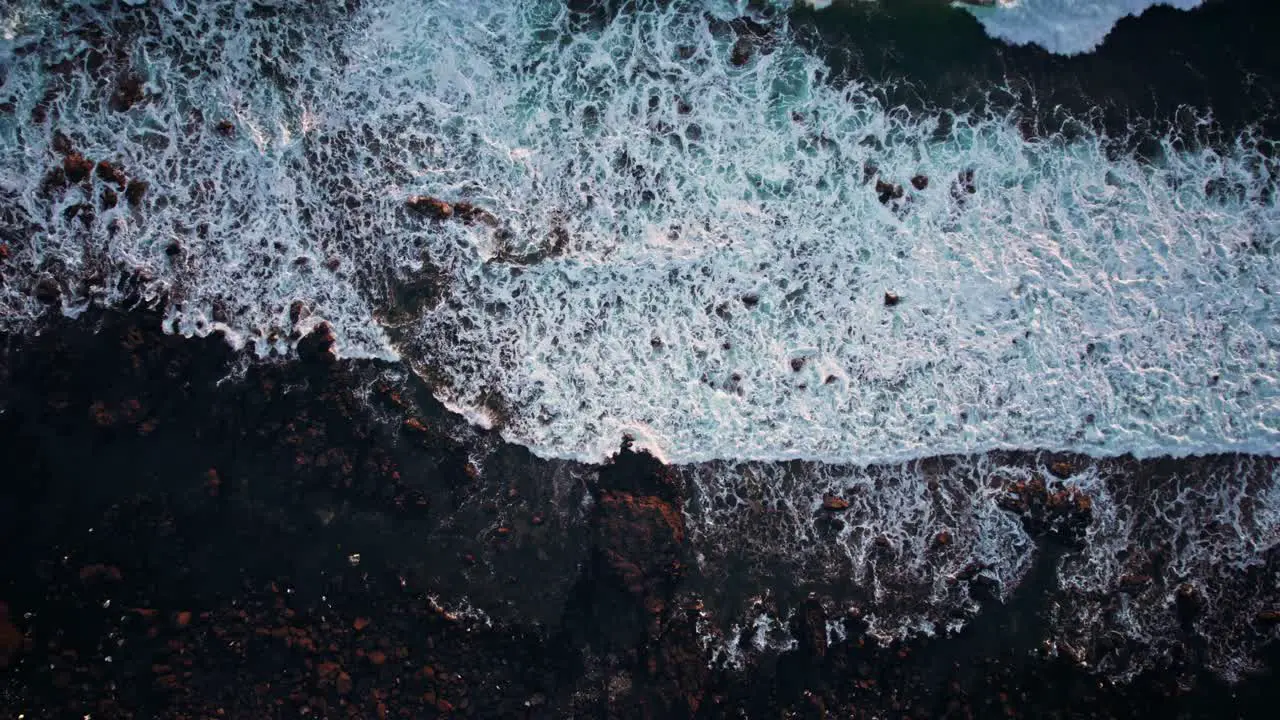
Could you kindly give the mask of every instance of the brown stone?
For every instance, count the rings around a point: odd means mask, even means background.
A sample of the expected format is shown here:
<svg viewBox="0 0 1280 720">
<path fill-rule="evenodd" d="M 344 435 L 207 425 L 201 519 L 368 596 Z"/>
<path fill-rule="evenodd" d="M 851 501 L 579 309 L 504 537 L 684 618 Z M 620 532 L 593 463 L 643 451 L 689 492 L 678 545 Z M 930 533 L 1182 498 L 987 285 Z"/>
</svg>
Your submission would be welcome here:
<svg viewBox="0 0 1280 720">
<path fill-rule="evenodd" d="M 180 628 L 185 628 L 190 624 L 192 617 L 192 613 L 189 611 L 179 611 L 175 617 L 175 624 Z"/>
<path fill-rule="evenodd" d="M 140 205 L 147 191 L 149 186 L 147 182 L 136 180 L 132 180 L 128 182 L 125 192 L 126 199 L 131 206 L 136 206 Z"/>
<path fill-rule="evenodd" d="M 115 91 L 110 100 L 111 109 L 117 112 L 124 112 L 131 108 L 145 97 L 142 80 L 135 75 L 124 75 L 118 79 Z"/>
<path fill-rule="evenodd" d="M 409 209 L 437 220 L 443 220 L 451 218 L 454 213 L 453 207 L 448 203 L 433 197 L 416 195 L 410 197 L 405 204 Z"/>
<path fill-rule="evenodd" d="M 929 181 L 928 177 L 922 174 L 919 174 L 911 178 L 911 183 L 914 188 L 919 191 L 923 191 L 928 187 Z"/>
<path fill-rule="evenodd" d="M 7 668 L 22 648 L 24 643 L 23 635 L 10 620 L 8 606 L 4 602 L 0 602 L 0 668 Z"/>
<path fill-rule="evenodd" d="M 75 183 L 81 182 L 88 179 L 94 168 L 94 163 L 79 153 L 73 152 L 64 157 L 63 168 L 66 177 L 70 182 Z"/>
<path fill-rule="evenodd" d="M 838 496 L 830 495 L 826 495 L 823 501 L 823 508 L 828 511 L 837 512 L 847 510 L 850 506 L 850 502 Z"/>
<path fill-rule="evenodd" d="M 370 625 L 371 621 L 367 618 L 363 617 L 357 617 L 353 623 L 353 628 L 357 631 L 361 631 Z"/>
<path fill-rule="evenodd" d="M 106 160 L 97 162 L 96 171 L 97 176 L 103 181 L 113 183 L 121 190 L 126 189 L 127 178 L 123 170 Z"/>
<path fill-rule="evenodd" d="M 115 582 L 122 580 L 122 573 L 117 567 L 108 565 L 99 564 L 85 565 L 79 572 L 79 576 L 82 581 L 88 581 L 98 579 Z"/>
<path fill-rule="evenodd" d="M 1058 461 L 1051 464 L 1049 469 L 1052 474 L 1060 478 L 1065 479 L 1071 477 L 1074 473 L 1074 468 L 1069 462 Z"/>
</svg>

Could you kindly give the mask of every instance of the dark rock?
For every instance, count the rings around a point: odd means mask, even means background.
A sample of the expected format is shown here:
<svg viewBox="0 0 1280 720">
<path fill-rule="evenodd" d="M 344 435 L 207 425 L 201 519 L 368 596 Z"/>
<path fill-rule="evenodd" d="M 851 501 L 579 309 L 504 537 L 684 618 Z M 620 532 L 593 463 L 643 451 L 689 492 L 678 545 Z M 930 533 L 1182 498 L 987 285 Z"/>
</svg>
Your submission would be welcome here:
<svg viewBox="0 0 1280 720">
<path fill-rule="evenodd" d="M 900 302 L 900 297 L 896 294 L 892 292 L 886 291 L 883 298 L 884 305 L 887 307 L 892 307 L 898 305 Z"/>
<path fill-rule="evenodd" d="M 412 211 L 422 214 L 437 220 L 443 220 L 451 218 L 454 213 L 453 207 L 448 203 L 433 197 L 417 195 L 410 197 L 406 202 L 407 207 Z"/>
<path fill-rule="evenodd" d="M 62 289 L 56 280 L 46 277 L 38 281 L 34 288 L 34 296 L 40 302 L 47 305 L 53 305 L 59 302 L 62 296 Z"/>
<path fill-rule="evenodd" d="M 971 169 L 967 169 L 957 174 L 957 179 L 953 184 L 951 190 L 952 196 L 958 200 L 962 200 L 966 194 L 967 195 L 976 193 L 975 172 Z"/>
<path fill-rule="evenodd" d="M 485 209 L 465 201 L 452 204 L 453 214 L 467 224 L 478 223 L 494 228 L 499 227 L 501 223 L 494 214 Z"/>
<path fill-rule="evenodd" d="M 79 153 L 73 152 L 64 157 L 63 169 L 68 180 L 73 183 L 78 183 L 88 179 L 94 168 L 94 162 L 86 158 Z"/>
<path fill-rule="evenodd" d="M 41 193 L 46 196 L 50 196 L 59 191 L 65 190 L 68 185 L 68 180 L 67 175 L 63 167 L 54 167 L 48 171 L 42 181 L 41 188 Z"/>
<path fill-rule="evenodd" d="M 790 359 L 790 366 L 793 372 L 797 372 L 801 371 L 805 367 L 806 359 L 802 357 L 798 357 Z"/>
<path fill-rule="evenodd" d="M 69 222 L 74 219 L 79 218 L 85 227 L 91 226 L 96 216 L 93 206 L 87 203 L 78 203 L 68 206 L 62 213 L 65 220 Z"/>
<path fill-rule="evenodd" d="M 9 609 L 6 603 L 0 601 L 0 669 L 7 668 L 22 649 L 24 642 L 22 634 L 11 621 L 9 615 Z"/>
<path fill-rule="evenodd" d="M 800 652 L 813 658 L 820 659 L 825 657 L 828 648 L 826 630 L 827 617 L 825 609 L 822 604 L 817 598 L 810 596 L 805 600 L 796 614 L 792 630 L 797 642 Z"/>
<path fill-rule="evenodd" d="M 928 187 L 929 181 L 928 177 L 922 174 L 919 174 L 911 178 L 911 183 L 914 188 L 919 191 L 923 191 Z"/>
<path fill-rule="evenodd" d="M 125 195 L 127 200 L 130 205 L 136 207 L 141 205 L 143 198 L 147 191 L 149 186 L 147 182 L 136 180 L 129 181 L 125 190 Z"/>
<path fill-rule="evenodd" d="M 97 175 L 102 181 L 115 183 L 120 190 L 126 190 L 127 178 L 122 169 L 105 160 L 98 162 L 96 168 Z"/>
<path fill-rule="evenodd" d="M 54 131 L 51 143 L 52 149 L 57 153 L 64 156 L 73 152 L 72 142 L 66 135 L 59 131 Z"/>
<path fill-rule="evenodd" d="M 737 67 L 742 67 L 749 63 L 754 53 L 753 44 L 748 38 L 739 38 L 735 43 L 731 51 L 730 60 L 731 64 Z"/>
<path fill-rule="evenodd" d="M 846 511 L 850 506 L 850 502 L 838 496 L 830 495 L 826 495 L 823 501 L 823 509 L 834 512 Z"/>
<path fill-rule="evenodd" d="M 116 192 L 109 188 L 104 188 L 101 195 L 101 201 L 103 210 L 111 209 L 117 206 L 118 202 L 118 196 Z"/>
<path fill-rule="evenodd" d="M 235 137 L 236 133 L 236 126 L 230 119 L 224 119 L 215 124 L 215 131 L 220 135 L 227 138 Z"/>
<path fill-rule="evenodd" d="M 127 111 L 139 102 L 144 99 L 143 82 L 139 77 L 130 74 L 122 76 L 117 80 L 116 88 L 109 102 L 111 109 L 117 112 Z"/>
<path fill-rule="evenodd" d="M 746 294 L 741 297 L 741 301 L 746 308 L 750 309 L 756 307 L 759 303 L 760 297 L 755 294 Z"/>
<path fill-rule="evenodd" d="M 1092 499 L 1077 488 L 1064 486 L 1056 481 L 1053 486 L 1047 485 L 1044 479 L 1038 477 L 1028 481 L 1015 481 L 1005 486 L 1003 495 L 998 502 L 1001 508 L 1019 515 L 1024 526 L 1031 535 L 1052 537 L 1071 546 L 1079 546 L 1092 519 Z"/>
<path fill-rule="evenodd" d="M 1255 617 L 1257 623 L 1265 625 L 1275 625 L 1280 624 L 1280 610 L 1276 610 L 1265 610 L 1258 613 Z"/>
<path fill-rule="evenodd" d="M 877 180 L 875 187 L 879 202 L 883 204 L 887 204 L 892 200 L 901 199 L 905 193 L 904 188 L 900 185 L 886 182 L 882 180 Z"/>
</svg>

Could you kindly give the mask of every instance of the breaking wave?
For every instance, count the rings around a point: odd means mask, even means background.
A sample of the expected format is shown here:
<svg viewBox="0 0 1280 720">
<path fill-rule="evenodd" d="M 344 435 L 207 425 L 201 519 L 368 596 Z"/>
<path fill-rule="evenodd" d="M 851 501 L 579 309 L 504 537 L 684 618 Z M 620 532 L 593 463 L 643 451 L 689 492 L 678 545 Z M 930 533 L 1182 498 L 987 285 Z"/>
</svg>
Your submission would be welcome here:
<svg viewBox="0 0 1280 720">
<path fill-rule="evenodd" d="M 434 381 L 442 399 L 542 455 L 600 461 L 626 433 L 669 461 L 799 458 L 858 463 L 1001 448 L 1071 449 L 1100 455 L 1276 450 L 1280 435 L 1276 164 L 1269 140 L 1246 134 L 1225 148 L 1193 148 L 1168 135 L 1141 159 L 1088 132 L 1028 137 L 1004 116 L 920 114 L 880 104 L 873 88 L 828 83 L 823 62 L 791 41 L 783 14 L 750 18 L 734 3 L 710 3 L 704 12 L 682 3 L 610 17 L 575 14 L 559 2 L 455 4 L 417 0 L 366 3 L 350 17 L 342 7 L 247 9 L 236 3 L 153 4 L 106 18 L 87 6 L 54 14 L 33 4 L 8 11 L 0 181 L 12 241 L 3 294 L 6 327 L 41 313 L 39 282 L 71 312 L 135 292 L 126 275 L 168 298 L 169 327 L 184 334 L 223 333 L 264 353 L 287 352 L 298 335 L 322 321 L 332 324 L 345 356 L 402 356 Z M 67 147 L 148 183 L 140 203 L 116 200 L 110 173 L 67 181 Z M 445 222 L 405 208 L 417 194 L 475 205 Z"/>
</svg>

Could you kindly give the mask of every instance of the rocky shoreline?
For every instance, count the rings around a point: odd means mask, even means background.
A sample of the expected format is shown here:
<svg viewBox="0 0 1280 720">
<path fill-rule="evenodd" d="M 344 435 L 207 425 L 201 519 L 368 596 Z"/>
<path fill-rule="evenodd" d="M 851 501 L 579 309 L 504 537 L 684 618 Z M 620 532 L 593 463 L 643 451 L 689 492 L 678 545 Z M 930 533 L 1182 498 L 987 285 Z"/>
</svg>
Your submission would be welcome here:
<svg viewBox="0 0 1280 720">
<path fill-rule="evenodd" d="M 708 571 L 711 549 L 686 524 L 690 487 L 673 469 L 625 448 L 603 468 L 542 460 L 465 425 L 438 405 L 419 381 L 387 364 L 333 360 L 323 329 L 302 340 L 298 361 L 248 364 L 217 337 L 189 340 L 162 334 L 156 316 L 139 311 L 58 321 L 37 336 L 7 337 L 0 370 L 0 422 L 9 477 L 0 487 L 0 706 L 9 714 L 36 717 L 535 717 L 1262 716 L 1280 692 L 1270 676 L 1280 661 L 1271 615 L 1253 617 L 1266 670 L 1231 686 L 1199 666 L 1194 650 L 1119 685 L 1082 667 L 1070 654 L 1044 652 L 1042 624 L 1056 597 L 1054 567 L 1082 539 L 1091 501 L 1048 477 L 1013 489 L 1004 505 L 1043 546 L 1033 568 L 1005 603 L 985 596 L 977 575 L 960 579 L 983 607 L 966 629 L 949 637 L 880 644 L 838 577 L 822 588 L 783 567 Z M 790 641 L 762 648 L 725 635 L 744 606 L 767 606 Z M 1180 465 L 1211 471 L 1217 459 L 1132 462 L 1136 478 Z M 743 648 L 741 669 L 716 658 L 712 646 Z M 818 512 L 836 523 L 848 500 L 832 495 Z M 1036 459 L 1066 474 L 1073 457 Z M 1264 575 L 1280 563 L 1271 551 Z"/>
</svg>

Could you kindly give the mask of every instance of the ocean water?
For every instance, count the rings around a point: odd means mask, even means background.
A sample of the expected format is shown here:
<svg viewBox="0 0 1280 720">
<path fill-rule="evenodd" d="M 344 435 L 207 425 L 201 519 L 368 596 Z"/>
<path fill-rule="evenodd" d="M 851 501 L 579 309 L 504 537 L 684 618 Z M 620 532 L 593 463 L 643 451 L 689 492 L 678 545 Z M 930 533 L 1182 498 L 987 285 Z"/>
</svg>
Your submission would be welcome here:
<svg viewBox="0 0 1280 720">
<path fill-rule="evenodd" d="M 1110 153 L 1102 137 L 1026 136 L 1003 116 L 916 116 L 878 103 L 871 87 L 826 84 L 824 62 L 790 40 L 785 15 L 745 30 L 732 24 L 749 12 L 733 3 L 669 4 L 591 24 L 557 2 L 462 4 L 387 1 L 367 4 L 335 24 L 339 8 L 254 13 L 219 3 L 149 5 L 109 71 L 144 78 L 146 99 L 124 113 L 109 108 L 113 77 L 48 70 L 54 60 L 84 63 L 86 39 L 50 30 L 57 22 L 35 6 L 10 9 L 5 89 L 18 111 L 5 119 L 4 190 L 21 221 L 43 228 L 15 253 L 32 276 L 81 277 L 82 293 L 67 279 L 67 311 L 121 295 L 110 275 L 139 269 L 170 296 L 170 321 L 176 333 L 224 332 L 262 352 L 288 350 L 291 335 L 323 320 L 334 326 L 346 356 L 400 356 L 437 379 L 441 398 L 541 455 L 600 461 L 628 434 L 668 461 L 793 458 L 862 463 L 1001 448 L 1056 448 L 1103 454 L 1274 450 L 1280 437 L 1275 175 L 1270 139 L 1246 134 L 1224 147 L 1182 150 L 1163 137 L 1152 160 Z M 122 202 L 89 220 L 73 208 L 100 202 L 104 182 L 53 194 L 42 189 L 56 129 L 91 159 L 107 158 L 151 184 L 144 208 Z M 376 294 L 386 275 L 425 269 L 435 289 L 429 303 L 388 321 Z M 492 222 L 430 222 L 403 209 L 416 193 L 472 202 L 491 213 Z M 4 287 L 7 326 L 37 314 L 27 278 Z M 29 122 L 31 107 L 51 96 L 52 120 Z M 306 305 L 300 328 L 288 316 L 295 301 Z M 212 125 L 230 121 L 233 138 Z"/>
<path fill-rule="evenodd" d="M 770 507 L 779 526 L 762 549 L 800 558 L 816 541 L 814 515 L 825 493 L 859 490 L 854 510 L 815 565 L 868 586 L 883 637 L 958 629 L 979 607 L 947 579 L 976 561 L 1005 598 L 1029 567 L 1036 543 L 997 504 L 1002 479 L 1034 470 L 995 467 L 979 453 L 998 449 L 1069 450 L 1099 457 L 1235 452 L 1273 456 L 1280 447 L 1280 216 L 1274 139 L 1249 126 L 1212 145 L 1170 130 L 1132 143 L 1082 122 L 1030 131 L 1014 112 L 972 109 L 925 111 L 889 103 L 875 80 L 843 77 L 793 31 L 786 3 L 684 2 L 590 3 L 416 0 L 297 4 L 167 0 L 117 4 L 12 2 L 0 14 L 0 224 L 8 254 L 0 268 L 0 329 L 35 329 L 50 303 L 71 316 L 91 305 L 164 301 L 167 330 L 186 335 L 220 334 L 262 356 L 289 356 L 299 335 L 327 322 L 343 356 L 400 359 L 422 375 L 451 409 L 544 457 L 601 462 L 627 437 L 685 472 L 700 499 L 690 521 L 711 546 L 726 547 L 755 532 L 749 508 Z M 1185 533 L 1179 569 L 1155 587 L 1215 577 L 1222 557 L 1251 568 L 1276 541 L 1276 479 L 1243 460 L 1218 480 L 1139 511 L 1118 480 L 1085 474 L 1071 481 L 1098 497 L 1088 551 L 1060 568 L 1061 583 L 1090 598 L 1121 581 L 1117 550 L 1160 533 Z M 1023 0 L 1009 7 L 970 10 L 991 36 L 1067 54 L 1092 50 L 1117 20 L 1151 4 Z M 1150 641 L 1169 627 L 1167 614 L 1125 618 L 1084 599 L 1061 617 L 1061 628 L 1119 629 Z M 110 175 L 59 182 L 66 146 L 148 185 L 136 204 Z M 406 208 L 415 195 L 472 204 L 483 211 L 439 221 Z M 910 461 L 944 454 L 968 458 L 941 473 L 939 498 Z M 940 527 L 956 538 L 945 555 L 928 551 Z M 1212 108 L 1185 108 L 1201 126 L 1213 125 Z M 1231 507 L 1242 513 L 1228 534 L 1216 523 Z M 884 534 L 896 554 L 890 566 L 877 554 Z"/>
</svg>

